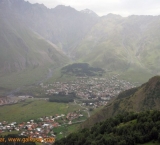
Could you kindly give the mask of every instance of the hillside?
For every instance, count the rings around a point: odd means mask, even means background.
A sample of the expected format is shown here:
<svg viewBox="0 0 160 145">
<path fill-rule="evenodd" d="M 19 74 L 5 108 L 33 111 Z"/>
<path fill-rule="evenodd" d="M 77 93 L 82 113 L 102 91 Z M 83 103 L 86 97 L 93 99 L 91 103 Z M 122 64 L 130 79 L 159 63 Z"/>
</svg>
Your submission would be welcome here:
<svg viewBox="0 0 160 145">
<path fill-rule="evenodd" d="M 148 74 L 156 74 L 160 72 L 160 68 L 158 64 L 160 60 L 159 56 L 160 56 L 159 46 L 160 46 L 159 40 L 160 36 L 159 30 L 160 16 L 136 16 L 122 17 L 118 15 L 108 14 L 108 15 L 101 17 L 95 25 L 91 29 L 84 38 L 74 50 L 72 53 L 75 57 L 77 59 L 83 62 L 86 62 L 94 66 L 98 66 L 106 69 L 110 71 L 122 72 L 123 73 L 130 72 L 132 77 L 133 72 L 139 73 L 141 77 L 142 76 Z"/>
<path fill-rule="evenodd" d="M 52 68 L 55 68 L 56 65 L 60 66 L 60 64 L 67 64 L 68 60 L 67 56 L 75 63 L 87 63 L 92 67 L 104 69 L 107 72 L 115 74 L 120 74 L 121 79 L 127 79 L 132 82 L 137 82 L 142 83 L 152 76 L 160 74 L 160 53 L 159 49 L 160 45 L 159 38 L 160 40 L 160 34 L 158 30 L 160 29 L 160 16 L 136 16 L 122 17 L 118 15 L 110 14 L 100 17 L 92 11 L 87 9 L 79 11 L 69 6 L 60 5 L 54 8 L 49 9 L 42 4 L 32 4 L 23 0 L 0 0 L 0 41 L 1 45 L 0 50 L 1 51 L 0 58 L 0 75 L 10 72 L 19 72 L 29 67 L 29 72 L 23 72 L 19 75 L 23 77 L 29 74 L 33 75 L 26 78 L 31 78 L 28 82 L 22 84 L 32 84 L 45 74 Z M 5 89 L 8 83 L 4 82 L 11 79 L 13 83 L 19 77 L 16 73 L 11 76 L 3 77 L 0 81 Z M 35 74 L 39 74 L 39 76 L 32 81 Z M 16 86 L 22 83 L 20 81 Z"/>
<path fill-rule="evenodd" d="M 7 14 L 3 15 L 2 11 L 0 11 L 0 53 L 0 87 L 7 88 L 12 88 L 14 83 L 14 87 L 18 87 L 22 85 L 31 84 L 41 79 L 48 73 L 50 67 L 51 68 L 55 68 L 62 65 L 66 64 L 69 60 L 65 54 L 61 51 L 59 50 L 57 46 L 50 42 L 46 40 L 41 36 L 28 28 L 15 17 Z M 18 83 L 18 85 L 15 84 Z"/>
<path fill-rule="evenodd" d="M 84 13 L 80 12 L 69 6 L 65 6 L 61 5 L 58 6 L 53 9 L 49 9 L 42 4 L 30 4 L 30 3 L 23 0 L 2 0 L 0 3 L 0 9 L 2 9 L 3 13 L 9 13 L 10 15 L 15 14 L 18 19 L 27 27 L 34 31 L 48 40 L 55 44 L 69 55 L 70 55 L 70 50 L 74 48 L 90 29 L 95 23 L 97 21 L 98 17 L 97 15 L 94 16 L 87 13 Z"/>
<path fill-rule="evenodd" d="M 129 111 L 139 112 L 147 110 L 160 110 L 160 76 L 156 76 L 152 78 L 148 81 L 148 82 L 139 87 L 130 89 L 120 93 L 117 98 L 104 107 L 104 108 L 92 116 L 85 122 L 80 126 L 82 127 L 88 127 L 92 126 L 97 122 L 99 122 L 116 115 L 124 112 Z"/>
<path fill-rule="evenodd" d="M 15 71 L 19 71 L 31 66 L 36 67 L 41 66 L 47 64 L 55 64 L 57 65 L 63 63 L 68 60 L 62 52 L 58 51 L 56 47 L 46 41 L 45 39 L 29 30 L 22 25 L 17 22 L 12 22 L 15 21 L 10 19 L 11 20 L 5 20 L 10 22 L 1 21 L 0 26 L 0 44 L 1 42 L 0 51 L 1 51 L 0 56 L 0 72 L 3 73 L 11 72 Z"/>
<path fill-rule="evenodd" d="M 126 113 L 124 112 L 121 114 L 111 118 L 99 123 L 95 124 L 92 128 L 88 129 L 86 128 L 79 131 L 75 133 L 73 133 L 62 139 L 55 142 L 55 145 L 82 145 L 80 144 L 87 145 L 92 145 L 90 144 L 97 145 L 141 145 L 139 144 L 147 145 L 147 143 L 151 145 L 156 145 L 160 144 L 160 132 L 159 134 L 160 128 L 159 129 L 160 121 L 159 123 L 160 115 L 160 111 L 144 111 L 146 112 L 136 113 Z"/>
</svg>

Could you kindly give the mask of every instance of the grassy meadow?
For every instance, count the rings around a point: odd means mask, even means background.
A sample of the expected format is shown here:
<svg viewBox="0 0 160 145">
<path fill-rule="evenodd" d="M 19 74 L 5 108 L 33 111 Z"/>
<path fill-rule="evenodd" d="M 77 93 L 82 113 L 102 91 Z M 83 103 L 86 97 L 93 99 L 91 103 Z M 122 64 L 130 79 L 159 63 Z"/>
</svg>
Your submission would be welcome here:
<svg viewBox="0 0 160 145">
<path fill-rule="evenodd" d="M 76 105 L 73 103 L 59 103 L 49 102 L 45 100 L 35 99 L 29 99 L 24 102 L 22 102 L 12 105 L 0 106 L 0 121 L 7 121 L 11 122 L 14 121 L 19 122 L 28 121 L 31 119 L 37 119 L 40 117 L 53 115 L 58 114 L 67 114 L 68 112 L 72 112 L 77 110 L 81 108 L 80 106 Z"/>
</svg>

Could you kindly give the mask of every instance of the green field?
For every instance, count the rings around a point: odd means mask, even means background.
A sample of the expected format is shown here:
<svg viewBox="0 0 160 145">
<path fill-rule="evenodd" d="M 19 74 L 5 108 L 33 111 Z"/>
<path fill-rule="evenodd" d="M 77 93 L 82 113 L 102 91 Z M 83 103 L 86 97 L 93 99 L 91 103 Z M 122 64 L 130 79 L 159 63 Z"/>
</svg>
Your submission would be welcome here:
<svg viewBox="0 0 160 145">
<path fill-rule="evenodd" d="M 81 108 L 79 106 L 74 104 L 75 103 L 59 103 L 49 102 L 44 100 L 34 99 L 29 99 L 24 102 L 18 103 L 18 104 L 3 106 L 0 107 L 0 121 L 7 121 L 11 122 L 13 121 L 20 122 L 27 121 L 31 119 L 37 119 L 40 117 L 53 115 L 58 114 L 67 114 L 68 112 L 72 112 L 77 110 Z"/>
<path fill-rule="evenodd" d="M 82 109 L 80 106 L 73 103 L 59 103 L 49 102 L 45 100 L 35 99 L 28 99 L 24 102 L 22 102 L 12 105 L 1 106 L 0 109 L 0 123 L 1 121 L 5 121 L 14 122 L 12 121 L 21 122 L 28 121 L 32 119 L 37 119 L 40 117 L 44 116 L 48 116 L 58 114 L 67 114 L 68 112 L 72 112 L 77 110 Z M 70 124 L 72 125 L 67 124 L 53 129 L 55 130 L 53 130 L 56 135 L 56 139 L 59 139 L 70 134 L 78 129 L 79 123 L 75 124 Z M 6 132 L 4 133 L 3 134 L 3 135 L 12 134 L 16 134 L 19 132 L 15 131 L 11 133 Z M 84 112 L 85 117 L 80 118 L 80 120 L 86 119 L 88 113 Z M 79 121 L 79 119 L 75 120 L 72 122 Z M 36 143 L 37 145 L 41 145 L 41 143 Z M 59 133 L 62 132 L 62 134 Z"/>
</svg>

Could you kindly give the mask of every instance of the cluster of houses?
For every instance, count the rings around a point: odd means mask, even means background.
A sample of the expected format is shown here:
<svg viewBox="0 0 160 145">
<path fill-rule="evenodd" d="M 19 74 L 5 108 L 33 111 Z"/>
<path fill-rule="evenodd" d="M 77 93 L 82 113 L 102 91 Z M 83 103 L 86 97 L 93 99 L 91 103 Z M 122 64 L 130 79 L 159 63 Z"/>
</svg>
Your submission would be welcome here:
<svg viewBox="0 0 160 145">
<path fill-rule="evenodd" d="M 82 117 L 83 115 L 84 114 L 80 114 L 76 112 L 70 112 L 72 113 L 68 113 L 66 117 L 66 119 L 70 120 L 71 121 L 78 118 L 78 117 Z"/>
<path fill-rule="evenodd" d="M 133 84 L 124 80 L 120 80 L 116 77 L 118 76 L 113 76 L 113 77 L 109 79 L 103 78 L 99 78 L 77 77 L 77 79 L 73 81 L 65 82 L 56 82 L 52 84 L 45 84 L 45 86 L 42 82 L 40 85 L 44 93 L 49 96 L 51 95 L 58 94 L 63 92 L 63 94 L 67 95 L 72 92 L 73 92 L 79 97 L 83 99 L 81 100 L 87 100 L 87 102 L 83 102 L 80 106 L 86 109 L 87 108 L 82 106 L 92 106 L 93 108 L 101 106 L 108 104 L 107 103 L 111 98 L 116 96 L 122 91 L 135 87 Z M 31 120 L 27 122 L 17 123 L 15 122 L 9 123 L 5 121 L 0 122 L 0 134 L 6 132 L 18 131 L 20 135 L 22 135 L 34 138 L 42 138 L 56 137 L 56 134 L 54 132 L 54 128 L 60 127 L 61 125 L 68 124 L 72 124 L 73 120 L 83 116 L 83 114 L 81 114 L 79 109 L 79 111 L 77 112 L 71 112 L 66 115 L 62 114 L 53 116 L 45 117 L 38 118 L 37 120 Z M 0 98 L 0 105 L 4 105 L 18 103 L 16 102 L 22 101 L 29 98 L 34 98 L 30 96 L 18 96 L 17 99 L 13 99 L 13 97 Z"/>
<path fill-rule="evenodd" d="M 56 138 L 56 136 L 54 133 L 54 128 L 60 127 L 61 125 L 66 124 L 72 124 L 72 121 L 77 118 L 83 116 L 83 115 L 77 112 L 71 112 L 66 115 L 62 114 L 60 115 L 56 114 L 55 116 L 51 116 L 47 117 L 47 116 L 39 118 L 36 120 L 31 120 L 27 122 L 18 123 L 16 122 L 9 123 L 6 121 L 4 121 L 0 122 L 0 134 L 4 133 L 5 132 L 9 132 L 16 131 L 20 134 L 18 135 L 26 136 L 32 138 L 39 138 L 43 139 L 41 141 L 43 142 L 45 138 L 49 138 L 53 137 Z M 62 122 L 60 123 L 61 120 L 63 120 L 63 124 Z M 63 132 L 59 132 L 60 134 Z"/>
<path fill-rule="evenodd" d="M 90 104 L 91 102 L 92 104 L 92 100 L 97 100 L 97 102 L 93 103 L 97 106 L 102 105 L 106 105 L 106 104 L 111 98 L 116 96 L 122 91 L 135 87 L 134 85 L 127 81 L 118 79 L 117 76 L 113 76 L 113 77 L 109 79 L 103 78 L 96 78 L 90 77 L 92 78 L 86 77 L 76 77 L 78 78 L 74 81 L 66 82 L 56 82 L 52 84 L 48 84 L 44 85 L 43 83 L 41 84 L 40 85 L 46 95 L 50 96 L 51 95 L 58 94 L 62 92 L 63 92 L 63 94 L 67 95 L 72 92 L 75 92 L 77 96 L 83 99 L 90 100 L 91 100 Z"/>
<path fill-rule="evenodd" d="M 16 104 L 16 103 L 24 101 L 24 100 L 29 98 L 33 98 L 33 97 L 28 95 L 22 96 L 15 96 L 11 95 L 13 96 L 0 97 L 0 106 L 7 105 Z"/>
<path fill-rule="evenodd" d="M 7 105 L 14 104 L 18 102 L 18 100 L 13 99 L 9 97 L 1 97 L 0 100 L 0 106 Z"/>
</svg>

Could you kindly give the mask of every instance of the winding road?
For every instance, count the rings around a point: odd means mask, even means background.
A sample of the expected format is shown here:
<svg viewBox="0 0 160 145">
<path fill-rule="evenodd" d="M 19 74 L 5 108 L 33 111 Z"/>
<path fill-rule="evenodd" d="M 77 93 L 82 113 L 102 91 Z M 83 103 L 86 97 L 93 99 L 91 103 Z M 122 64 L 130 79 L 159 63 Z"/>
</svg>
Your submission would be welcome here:
<svg viewBox="0 0 160 145">
<path fill-rule="evenodd" d="M 75 99 L 74 98 L 74 102 L 77 106 L 78 105 L 83 108 L 85 108 L 87 113 L 88 113 L 88 119 L 90 117 L 90 113 L 88 109 L 88 108 L 85 107 L 80 104 L 77 103 Z"/>
</svg>

